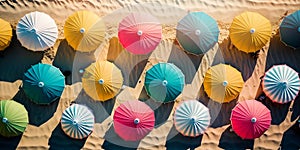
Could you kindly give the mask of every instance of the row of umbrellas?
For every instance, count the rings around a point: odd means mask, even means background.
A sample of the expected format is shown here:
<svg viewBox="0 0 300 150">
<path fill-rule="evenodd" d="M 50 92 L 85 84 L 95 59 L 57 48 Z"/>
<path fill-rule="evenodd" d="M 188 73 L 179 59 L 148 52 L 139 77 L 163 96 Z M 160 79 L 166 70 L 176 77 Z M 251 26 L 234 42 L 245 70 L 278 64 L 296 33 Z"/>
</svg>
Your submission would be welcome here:
<svg viewBox="0 0 300 150">
<path fill-rule="evenodd" d="M 134 54 L 147 54 L 156 49 L 162 38 L 162 27 L 160 23 L 156 18 L 149 14 L 141 13 L 131 13 L 122 19 L 119 24 L 118 33 L 119 41 L 125 49 Z M 190 12 L 178 22 L 176 29 L 177 39 L 182 47 L 187 51 L 196 55 L 205 53 L 218 42 L 219 30 L 217 22 L 210 16 L 203 12 Z M 271 38 L 272 29 L 270 21 L 258 13 L 254 12 L 244 12 L 234 18 L 229 29 L 229 35 L 232 42 L 238 49 L 248 53 L 257 51 L 263 47 Z M 105 37 L 105 25 L 102 19 L 92 12 L 88 11 L 78 11 L 67 18 L 64 27 L 64 34 L 66 39 L 70 46 L 76 50 L 83 52 L 87 52 L 95 50 L 103 41 Z M 17 25 L 16 32 L 19 40 L 23 46 L 30 50 L 37 51 L 42 51 L 53 46 L 58 36 L 58 30 L 54 20 L 48 15 L 42 12 L 36 12 L 29 13 L 22 17 Z M 281 23 L 279 31 L 282 42 L 294 48 L 300 47 L 300 10 L 299 10 L 285 17 Z M 12 30 L 10 24 L 0 18 L 0 50 L 4 50 L 8 46 L 12 36 Z"/>
</svg>

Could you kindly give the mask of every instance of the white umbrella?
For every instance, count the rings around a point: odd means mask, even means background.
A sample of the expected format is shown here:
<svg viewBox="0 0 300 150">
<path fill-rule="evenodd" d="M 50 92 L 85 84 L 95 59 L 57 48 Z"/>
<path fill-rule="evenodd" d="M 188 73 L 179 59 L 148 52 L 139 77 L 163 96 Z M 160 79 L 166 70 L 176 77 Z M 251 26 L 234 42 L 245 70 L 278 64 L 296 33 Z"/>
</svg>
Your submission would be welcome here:
<svg viewBox="0 0 300 150">
<path fill-rule="evenodd" d="M 50 16 L 46 14 L 41 12 L 36 11 L 27 14 L 23 17 L 20 20 L 17 25 L 16 30 L 17 37 L 18 39 L 25 48 L 35 51 L 42 51 L 54 45 L 58 36 L 58 30 L 57 26 L 55 22 Z"/>
</svg>

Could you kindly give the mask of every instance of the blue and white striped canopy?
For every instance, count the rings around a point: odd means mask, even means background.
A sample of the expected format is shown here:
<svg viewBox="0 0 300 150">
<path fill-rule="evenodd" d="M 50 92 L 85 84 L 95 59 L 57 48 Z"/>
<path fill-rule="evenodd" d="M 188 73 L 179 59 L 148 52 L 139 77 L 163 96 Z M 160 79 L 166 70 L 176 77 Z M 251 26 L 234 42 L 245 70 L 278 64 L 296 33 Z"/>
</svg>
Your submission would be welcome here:
<svg viewBox="0 0 300 150">
<path fill-rule="evenodd" d="M 88 137 L 91 132 L 92 132 L 94 125 L 94 116 L 92 112 L 90 111 L 88 107 L 82 105 L 76 104 L 74 104 L 69 107 L 63 112 L 61 120 L 61 124 L 62 128 L 65 133 L 66 134 L 72 138 L 77 139 L 82 139 Z"/>
<path fill-rule="evenodd" d="M 266 72 L 264 77 L 262 83 L 263 90 L 268 97 L 274 102 L 281 103 L 287 103 L 295 99 L 299 92 L 300 88 L 300 81 L 298 73 L 293 69 L 286 65 L 275 65 Z"/>
<path fill-rule="evenodd" d="M 203 134 L 210 124 L 210 119 L 211 119 L 208 108 L 201 103 L 195 100 L 189 100 L 183 102 L 177 107 L 175 112 L 174 115 L 174 123 L 176 130 L 185 136 L 195 137 L 201 135 L 199 134 Z"/>
</svg>

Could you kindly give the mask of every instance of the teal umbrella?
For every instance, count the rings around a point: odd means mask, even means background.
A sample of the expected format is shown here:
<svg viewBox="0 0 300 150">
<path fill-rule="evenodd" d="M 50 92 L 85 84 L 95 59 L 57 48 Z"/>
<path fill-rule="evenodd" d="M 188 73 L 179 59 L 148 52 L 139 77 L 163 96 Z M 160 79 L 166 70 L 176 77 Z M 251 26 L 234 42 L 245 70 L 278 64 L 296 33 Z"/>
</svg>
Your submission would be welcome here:
<svg viewBox="0 0 300 150">
<path fill-rule="evenodd" d="M 34 102 L 38 104 L 48 104 L 54 101 L 59 97 L 60 97 L 64 89 L 65 83 L 65 78 L 64 76 L 59 69 L 51 65 L 47 64 L 43 64 L 39 63 L 39 64 L 34 65 L 29 69 L 27 71 L 24 75 L 23 82 L 23 87 L 24 91 L 28 98 L 29 98 Z"/>
<path fill-rule="evenodd" d="M 173 64 L 169 63 L 159 63 L 150 68 L 146 73 L 145 82 L 144 84 L 147 92 L 150 97 L 155 100 L 159 102 L 170 102 L 175 100 L 178 95 L 182 92 L 185 82 L 185 77 L 181 70 Z"/>
<path fill-rule="evenodd" d="M 299 48 L 300 46 L 300 10 L 297 11 L 285 17 L 282 22 L 280 26 L 280 33 L 281 41 L 286 44 L 294 48 Z"/>
<path fill-rule="evenodd" d="M 187 51 L 196 55 L 205 53 L 215 45 L 218 41 L 218 37 L 220 32 L 216 21 L 211 17 L 205 13 L 203 12 L 193 12 L 188 14 L 178 22 L 176 35 L 179 42 L 182 47 Z"/>
</svg>

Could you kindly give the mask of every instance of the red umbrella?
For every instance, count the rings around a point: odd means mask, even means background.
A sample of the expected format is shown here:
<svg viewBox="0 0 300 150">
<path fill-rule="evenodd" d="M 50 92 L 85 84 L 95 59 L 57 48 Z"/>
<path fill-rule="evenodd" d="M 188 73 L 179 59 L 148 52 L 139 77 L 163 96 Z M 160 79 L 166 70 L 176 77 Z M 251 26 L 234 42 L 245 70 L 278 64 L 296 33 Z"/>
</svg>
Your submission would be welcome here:
<svg viewBox="0 0 300 150">
<path fill-rule="evenodd" d="M 231 122 L 233 130 L 235 131 L 237 135 L 244 139 L 252 139 L 260 137 L 269 127 L 271 123 L 271 117 L 270 110 L 265 106 L 261 103 L 255 100 L 246 100 L 238 103 L 233 109 L 231 115 Z"/>
<path fill-rule="evenodd" d="M 150 14 L 138 13 L 132 13 L 127 16 L 120 22 L 118 31 L 118 35 L 120 42 L 123 46 L 125 49 L 134 54 L 146 54 L 154 50 L 157 46 L 161 40 L 162 34 L 162 27 L 158 20 L 151 15 Z"/>
<path fill-rule="evenodd" d="M 136 100 L 130 100 L 132 101 L 127 101 L 122 104 L 116 109 L 113 117 L 114 123 L 114 128 L 116 133 L 123 139 L 127 141 L 137 141 L 141 139 L 147 135 L 153 128 L 155 123 L 155 118 L 153 110 L 147 105 L 144 103 L 140 101 Z"/>
</svg>

